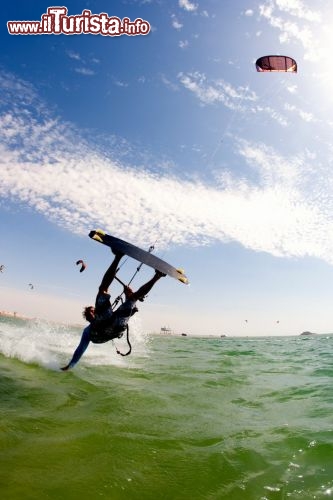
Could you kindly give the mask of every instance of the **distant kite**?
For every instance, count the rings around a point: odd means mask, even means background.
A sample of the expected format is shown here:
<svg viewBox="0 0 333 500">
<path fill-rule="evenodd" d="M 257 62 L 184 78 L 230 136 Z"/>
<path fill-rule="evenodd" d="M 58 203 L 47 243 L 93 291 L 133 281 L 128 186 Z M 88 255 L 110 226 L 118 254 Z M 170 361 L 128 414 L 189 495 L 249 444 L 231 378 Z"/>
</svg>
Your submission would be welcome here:
<svg viewBox="0 0 333 500">
<path fill-rule="evenodd" d="M 87 267 L 83 260 L 79 260 L 76 262 L 76 266 L 77 265 L 81 264 L 80 272 L 82 273 L 86 268 Z"/>
<path fill-rule="evenodd" d="M 29 283 L 28 286 L 29 286 L 31 290 L 35 288 L 34 287 L 33 284 Z"/>
<path fill-rule="evenodd" d="M 258 72 L 290 72 L 297 73 L 297 64 L 295 60 L 290 57 L 286 56 L 272 55 L 267 56 L 263 56 L 256 60 L 256 68 Z"/>
<path fill-rule="evenodd" d="M 5 268 L 5 266 L 4 265 L 0 265 L 0 272 L 2 273 Z"/>
</svg>

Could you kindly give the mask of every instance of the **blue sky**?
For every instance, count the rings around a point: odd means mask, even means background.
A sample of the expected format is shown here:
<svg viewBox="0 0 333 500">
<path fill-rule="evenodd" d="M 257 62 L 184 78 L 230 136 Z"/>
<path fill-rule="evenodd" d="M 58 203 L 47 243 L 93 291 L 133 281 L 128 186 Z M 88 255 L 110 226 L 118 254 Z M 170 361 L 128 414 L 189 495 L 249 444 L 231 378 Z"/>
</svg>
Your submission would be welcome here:
<svg viewBox="0 0 333 500">
<path fill-rule="evenodd" d="M 143 330 L 158 331 L 162 325 L 187 334 L 268 335 L 298 334 L 304 330 L 330 333 L 333 329 L 333 215 L 332 67 L 331 62 L 333 13 L 331 2 L 322 0 L 196 0 L 66 1 L 69 15 L 80 15 L 84 9 L 132 20 L 139 18 L 150 22 L 151 30 L 148 36 L 56 35 L 15 36 L 8 33 L 7 20 L 39 20 L 52 4 L 43 1 L 25 2 L 15 0 L 2 6 L 0 70 L 0 226 L 1 232 L 0 263 L 6 266 L 0 277 L 0 309 L 60 321 L 81 322 L 81 306 L 93 303 L 102 274 L 110 262 L 109 250 L 88 239 L 89 230 L 98 228 L 145 248 L 155 243 L 155 253 L 177 267 L 183 267 L 192 283 L 187 287 L 169 278 L 161 280 L 139 311 Z M 298 74 L 257 74 L 254 60 L 266 54 L 285 54 L 297 59 Z M 136 269 L 138 263 L 127 261 L 119 273 L 126 282 Z M 136 287 L 152 275 L 152 270 L 142 268 L 132 285 Z M 74 265 L 77 259 L 84 259 L 88 266 L 84 274 Z"/>
</svg>

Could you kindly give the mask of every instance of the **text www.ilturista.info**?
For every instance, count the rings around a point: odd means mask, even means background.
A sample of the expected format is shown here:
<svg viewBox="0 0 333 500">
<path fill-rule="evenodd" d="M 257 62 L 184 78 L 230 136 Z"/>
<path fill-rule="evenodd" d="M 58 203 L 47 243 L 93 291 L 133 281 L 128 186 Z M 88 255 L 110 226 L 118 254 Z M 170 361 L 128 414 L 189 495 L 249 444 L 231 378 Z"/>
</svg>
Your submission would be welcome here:
<svg viewBox="0 0 333 500">
<path fill-rule="evenodd" d="M 9 34 L 16 35 L 23 35 L 64 34 L 68 35 L 83 34 L 90 34 L 108 36 L 117 36 L 126 35 L 130 36 L 143 35 L 147 35 L 150 31 L 150 23 L 140 18 L 135 19 L 132 23 L 128 17 L 121 19 L 115 16 L 109 17 L 106 13 L 94 14 L 88 9 L 82 11 L 82 15 L 67 16 L 68 10 L 66 7 L 49 7 L 46 14 L 41 15 L 41 21 L 8 21 L 7 26 Z"/>
</svg>

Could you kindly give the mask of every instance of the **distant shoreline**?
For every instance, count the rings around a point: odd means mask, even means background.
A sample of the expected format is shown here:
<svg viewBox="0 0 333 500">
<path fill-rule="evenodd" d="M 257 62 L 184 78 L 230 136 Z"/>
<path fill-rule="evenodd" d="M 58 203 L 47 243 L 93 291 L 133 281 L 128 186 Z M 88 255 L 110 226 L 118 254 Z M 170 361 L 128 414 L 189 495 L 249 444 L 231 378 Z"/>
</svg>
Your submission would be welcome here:
<svg viewBox="0 0 333 500">
<path fill-rule="evenodd" d="M 31 320 L 35 318 L 32 318 L 24 316 L 21 315 L 16 312 L 2 311 L 0 311 L 0 317 L 11 318 L 26 320 Z"/>
<path fill-rule="evenodd" d="M 221 339 L 231 338 L 233 337 L 229 336 L 223 334 L 219 335 L 209 334 L 205 335 L 201 334 L 181 333 L 179 333 L 174 331 L 166 332 L 168 333 L 162 332 L 156 332 L 152 331 L 154 332 L 148 332 L 148 335 L 156 337 L 165 338 L 175 337 L 190 338 L 194 338 L 215 339 Z"/>
<path fill-rule="evenodd" d="M 10 318 L 26 321 L 34 321 L 39 320 L 55 324 L 64 325 L 76 328 L 84 328 L 84 325 L 72 323 L 66 323 L 50 320 L 43 318 L 33 317 L 29 317 L 19 314 L 16 312 L 4 311 L 0 311 L 0 320 L 1 318 L 5 318 L 12 319 Z"/>
<path fill-rule="evenodd" d="M 250 335 L 242 336 L 244 335 L 209 334 L 205 335 L 201 334 L 198 335 L 189 333 L 180 333 L 170 330 L 169 331 L 157 332 L 155 331 L 147 332 L 148 336 L 163 338 L 177 337 L 186 338 L 196 338 L 194 339 L 202 338 L 207 340 L 210 339 L 219 339 L 224 340 L 242 338 L 247 338 L 249 339 L 267 337 L 306 337 L 328 335 L 332 335 L 332 333 L 318 333 L 307 331 L 300 333 L 285 335 L 269 335 L 265 336 L 257 335 Z M 84 328 L 84 325 L 71 323 L 61 323 L 43 318 L 25 316 L 14 311 L 4 311 L 0 311 L 0 318 L 16 319 L 26 321 L 32 321 L 41 320 L 50 323 L 60 324 L 76 328 Z"/>
</svg>

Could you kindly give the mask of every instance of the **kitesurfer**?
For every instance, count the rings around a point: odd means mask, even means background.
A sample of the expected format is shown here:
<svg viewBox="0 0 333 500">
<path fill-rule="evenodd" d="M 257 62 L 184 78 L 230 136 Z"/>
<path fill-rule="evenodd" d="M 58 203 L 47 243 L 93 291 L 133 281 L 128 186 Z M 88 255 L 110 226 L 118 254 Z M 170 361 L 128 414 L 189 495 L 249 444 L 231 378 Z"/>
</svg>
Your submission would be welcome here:
<svg viewBox="0 0 333 500">
<path fill-rule="evenodd" d="M 125 299 L 124 303 L 115 311 L 113 311 L 108 290 L 109 287 L 116 276 L 119 263 L 124 254 L 115 252 L 114 260 L 106 272 L 101 282 L 95 303 L 95 307 L 91 306 L 85 307 L 83 311 L 83 317 L 90 323 L 83 331 L 80 342 L 74 353 L 70 362 L 61 369 L 65 371 L 73 367 L 80 359 L 89 345 L 90 341 L 94 343 L 104 343 L 115 338 L 120 337 L 125 329 L 130 318 L 137 311 L 136 304 L 137 300 L 142 301 L 159 279 L 166 275 L 156 270 L 153 278 L 143 285 L 135 292 L 128 286 L 124 286 Z"/>
</svg>

